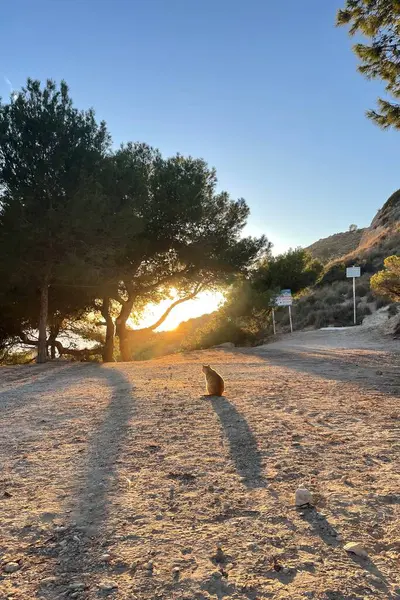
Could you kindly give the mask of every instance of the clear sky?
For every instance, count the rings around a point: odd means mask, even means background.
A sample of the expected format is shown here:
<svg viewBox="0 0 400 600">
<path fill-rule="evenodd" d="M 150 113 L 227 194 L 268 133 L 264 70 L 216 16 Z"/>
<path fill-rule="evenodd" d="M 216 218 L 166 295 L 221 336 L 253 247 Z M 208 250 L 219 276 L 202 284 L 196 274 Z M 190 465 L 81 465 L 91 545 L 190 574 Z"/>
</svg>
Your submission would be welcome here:
<svg viewBox="0 0 400 600">
<path fill-rule="evenodd" d="M 0 96 L 8 97 L 11 86 L 16 89 L 22 86 L 27 77 L 65 79 L 79 108 L 95 107 L 98 117 L 106 120 L 116 144 L 135 139 L 157 146 L 165 154 L 181 153 L 203 158 L 217 168 L 220 186 L 236 197 L 244 197 L 252 209 L 248 230 L 253 234 L 266 233 L 278 252 L 293 246 L 309 244 L 319 238 L 348 228 L 352 222 L 365 227 L 391 193 L 399 188 L 399 133 L 381 131 L 364 117 L 365 110 L 374 106 L 375 99 L 382 90 L 381 84 L 368 82 L 358 75 L 347 32 L 334 26 L 336 10 L 344 4 L 342 0 L 131 0 L 3 0 L 0 12 Z"/>
</svg>

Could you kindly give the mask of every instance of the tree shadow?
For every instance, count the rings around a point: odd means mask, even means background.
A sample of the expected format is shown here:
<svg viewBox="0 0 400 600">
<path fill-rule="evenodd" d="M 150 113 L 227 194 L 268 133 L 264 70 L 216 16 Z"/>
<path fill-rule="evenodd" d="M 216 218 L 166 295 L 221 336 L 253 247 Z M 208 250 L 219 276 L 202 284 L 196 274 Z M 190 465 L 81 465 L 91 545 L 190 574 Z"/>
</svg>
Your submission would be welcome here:
<svg viewBox="0 0 400 600">
<path fill-rule="evenodd" d="M 306 373 L 320 377 L 347 383 L 354 383 L 368 390 L 379 391 L 397 398 L 400 394 L 400 385 L 398 375 L 393 369 L 400 360 L 400 354 L 393 354 L 393 364 L 379 364 L 374 356 L 374 351 L 369 352 L 362 348 L 363 357 L 359 364 L 355 359 L 353 350 L 352 356 L 347 356 L 344 351 L 340 354 L 334 354 L 335 351 L 339 353 L 339 349 L 325 350 L 299 347 L 295 350 L 263 347 L 250 349 L 239 349 L 235 352 L 247 355 L 254 355 L 275 366 L 282 367 L 302 373 Z M 379 378 L 375 372 L 378 366 L 380 370 Z"/>
<path fill-rule="evenodd" d="M 129 429 L 129 424 L 134 408 L 132 396 L 132 386 L 128 379 L 116 368 L 105 368 L 100 366 L 96 373 L 99 378 L 103 378 L 112 390 L 110 401 L 105 411 L 101 425 L 92 435 L 87 454 L 87 459 L 83 477 L 77 482 L 75 499 L 71 498 L 71 506 L 73 518 L 78 524 L 83 523 L 90 524 L 89 528 L 92 534 L 97 534 L 102 523 L 107 517 L 107 500 L 110 489 L 115 479 L 116 464 L 121 450 L 123 441 Z"/>
<path fill-rule="evenodd" d="M 82 374 L 82 370 L 89 367 L 87 364 L 68 363 L 63 365 L 50 363 L 46 363 L 45 369 L 40 364 L 41 370 L 35 370 L 36 365 L 29 367 L 30 373 L 30 379 L 22 378 L 19 382 L 15 384 L 15 379 L 4 382 L 6 387 L 9 383 L 11 388 L 0 390 L 0 408 L 3 415 L 9 412 L 13 412 L 21 408 L 23 409 L 28 405 L 33 403 L 41 392 L 47 391 L 48 386 L 53 383 L 57 383 L 57 394 L 62 389 L 66 389 L 72 386 L 75 382 L 81 381 Z"/>
<path fill-rule="evenodd" d="M 118 485 L 116 469 L 123 444 L 128 432 L 130 420 L 134 409 L 131 383 L 117 367 L 89 366 L 85 365 L 87 376 L 103 379 L 111 389 L 111 397 L 107 406 L 104 410 L 101 423 L 92 433 L 83 468 L 76 477 L 74 489 L 61 514 L 56 516 L 64 525 L 53 530 L 53 536 L 44 543 L 35 544 L 30 553 L 53 558 L 54 562 L 53 574 L 57 579 L 54 591 L 63 597 L 72 579 L 79 577 L 84 585 L 89 576 L 104 567 L 93 562 L 93 558 L 105 533 L 105 523 L 115 509 L 113 505 L 113 495 Z M 84 377 L 80 373 L 80 382 L 84 385 Z"/>
<path fill-rule="evenodd" d="M 316 511 L 313 507 L 302 509 L 302 517 L 311 527 L 314 533 L 319 536 L 324 543 L 332 547 L 337 548 L 342 544 L 337 540 L 338 533 L 325 517 Z M 384 574 L 379 569 L 375 563 L 369 558 L 365 559 L 359 557 L 354 554 L 348 553 L 348 557 L 355 563 L 359 565 L 363 569 L 375 577 L 369 584 L 386 593 L 388 600 L 393 597 L 390 594 L 389 584 Z"/>
<path fill-rule="evenodd" d="M 212 397 L 211 402 L 212 406 L 220 421 L 224 434 L 228 441 L 230 449 L 230 456 L 234 463 L 237 471 L 246 487 L 251 488 L 256 488 L 265 487 L 261 457 L 260 453 L 257 446 L 257 441 L 246 420 L 231 402 L 224 397 Z"/>
</svg>

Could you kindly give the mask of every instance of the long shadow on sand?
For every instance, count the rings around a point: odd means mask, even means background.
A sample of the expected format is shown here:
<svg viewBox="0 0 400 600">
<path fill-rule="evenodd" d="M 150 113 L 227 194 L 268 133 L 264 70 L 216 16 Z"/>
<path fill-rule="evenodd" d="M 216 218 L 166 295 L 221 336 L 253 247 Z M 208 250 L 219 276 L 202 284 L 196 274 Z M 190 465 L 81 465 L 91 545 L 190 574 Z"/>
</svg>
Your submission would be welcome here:
<svg viewBox="0 0 400 600">
<path fill-rule="evenodd" d="M 129 429 L 129 424 L 134 408 L 131 385 L 127 378 L 116 368 L 97 367 L 96 377 L 105 379 L 112 391 L 109 403 L 103 414 L 102 421 L 97 430 L 93 431 L 89 444 L 86 463 L 83 476 L 79 478 L 76 485 L 75 498 L 71 498 L 71 506 L 74 519 L 77 523 L 86 523 L 93 534 L 97 534 L 102 524 L 107 518 L 108 495 L 115 480 L 115 474 L 117 463 L 124 439 Z"/>
<path fill-rule="evenodd" d="M 51 544 L 36 544 L 32 553 L 53 557 L 56 561 L 53 565 L 53 573 L 58 580 L 54 590 L 58 597 L 63 597 L 72 579 L 79 576 L 86 582 L 86 576 L 99 569 L 98 564 L 93 564 L 93 557 L 98 549 L 100 540 L 104 539 L 108 519 L 116 509 L 115 500 L 118 495 L 117 467 L 120 455 L 130 427 L 130 422 L 134 409 L 134 401 L 132 397 L 132 385 L 119 368 L 89 365 L 84 368 L 84 374 L 80 369 L 81 385 L 85 384 L 85 376 L 89 378 L 104 379 L 111 391 L 110 400 L 105 409 L 101 408 L 101 420 L 98 426 L 92 431 L 83 465 L 79 466 L 71 496 L 65 507 L 64 514 L 57 515 L 65 524 L 61 531 L 55 532 L 51 539 Z"/>
<path fill-rule="evenodd" d="M 257 441 L 246 420 L 231 402 L 224 397 L 212 397 L 211 402 L 212 406 L 220 421 L 224 434 L 228 441 L 230 449 L 230 456 L 234 463 L 237 471 L 246 487 L 251 488 L 257 488 L 266 486 L 263 476 L 261 457 L 257 445 Z"/>
<path fill-rule="evenodd" d="M 267 348 L 241 349 L 236 350 L 237 353 L 253 356 L 263 360 L 272 365 L 285 368 L 302 373 L 306 373 L 326 379 L 330 379 L 346 383 L 352 383 L 366 389 L 385 393 L 396 398 L 400 396 L 400 381 L 397 370 L 400 365 L 400 353 L 392 353 L 392 364 L 381 364 L 374 353 L 363 350 L 358 362 L 357 357 L 357 350 L 351 349 L 352 355 L 348 357 L 344 351 L 342 355 L 333 352 L 310 349 L 285 350 L 265 347 Z"/>
</svg>

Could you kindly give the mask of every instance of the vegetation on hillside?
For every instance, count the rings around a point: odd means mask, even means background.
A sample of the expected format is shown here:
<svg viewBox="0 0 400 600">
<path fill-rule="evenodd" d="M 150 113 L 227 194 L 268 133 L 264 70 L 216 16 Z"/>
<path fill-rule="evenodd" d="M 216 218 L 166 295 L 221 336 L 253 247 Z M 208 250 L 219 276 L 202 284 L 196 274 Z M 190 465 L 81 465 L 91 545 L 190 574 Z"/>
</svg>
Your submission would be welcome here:
<svg viewBox="0 0 400 600">
<path fill-rule="evenodd" d="M 395 302 L 400 302 L 400 256 L 393 255 L 385 259 L 384 264 L 384 269 L 375 274 L 371 279 L 371 287 L 376 294 L 386 297 Z"/>
</svg>

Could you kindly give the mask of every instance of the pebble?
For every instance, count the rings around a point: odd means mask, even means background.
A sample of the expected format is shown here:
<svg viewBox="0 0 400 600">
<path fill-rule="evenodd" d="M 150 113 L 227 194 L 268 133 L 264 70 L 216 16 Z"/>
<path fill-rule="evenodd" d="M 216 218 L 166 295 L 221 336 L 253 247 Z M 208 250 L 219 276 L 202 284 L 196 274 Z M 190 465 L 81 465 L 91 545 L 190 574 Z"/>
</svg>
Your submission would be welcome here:
<svg viewBox="0 0 400 600">
<path fill-rule="evenodd" d="M 225 562 L 225 555 L 221 547 L 218 546 L 215 554 L 214 559 L 217 563 L 221 563 Z"/>
<path fill-rule="evenodd" d="M 109 562 L 111 559 L 111 555 L 107 553 L 106 553 L 102 555 L 100 559 L 103 562 Z"/>
<path fill-rule="evenodd" d="M 85 584 L 82 582 L 74 582 L 69 585 L 69 589 L 75 591 L 84 590 L 85 588 Z"/>
<path fill-rule="evenodd" d="M 13 573 L 17 571 L 21 568 L 21 565 L 19 563 L 15 562 L 9 562 L 5 565 L 4 570 L 7 573 Z"/>
<path fill-rule="evenodd" d="M 176 580 L 178 580 L 180 576 L 180 571 L 179 567 L 175 567 L 174 569 L 173 567 L 173 578 Z"/>
<path fill-rule="evenodd" d="M 367 558 L 368 557 L 368 553 L 367 552 L 362 545 L 358 542 L 349 542 L 344 546 L 344 550 L 347 552 L 352 553 L 358 556 L 363 558 Z"/>
<path fill-rule="evenodd" d="M 118 589 L 118 585 L 115 582 L 111 581 L 104 581 L 99 584 L 99 589 L 103 591 L 108 592 Z"/>
<path fill-rule="evenodd" d="M 248 550 L 252 551 L 253 552 L 258 552 L 260 549 L 259 545 L 258 545 L 255 543 L 249 543 L 247 546 Z"/>
<path fill-rule="evenodd" d="M 299 488 L 296 490 L 295 497 L 295 502 L 296 506 L 303 506 L 308 504 L 312 504 L 312 495 L 310 491 L 305 488 Z"/>
<path fill-rule="evenodd" d="M 55 576 L 52 576 L 45 578 L 40 581 L 40 584 L 44 586 L 51 585 L 55 584 L 57 582 L 57 578 Z"/>
<path fill-rule="evenodd" d="M 285 567 L 282 569 L 282 573 L 284 574 L 288 574 L 290 571 L 291 570 L 287 567 Z"/>
</svg>

